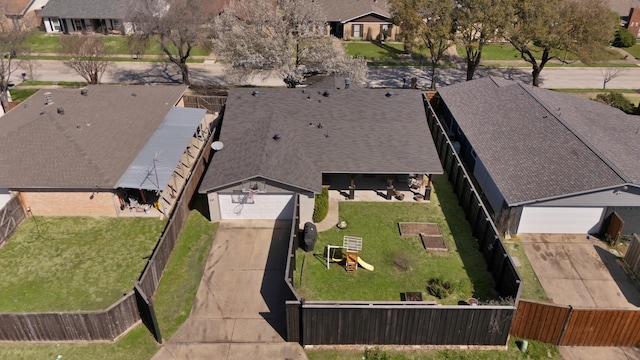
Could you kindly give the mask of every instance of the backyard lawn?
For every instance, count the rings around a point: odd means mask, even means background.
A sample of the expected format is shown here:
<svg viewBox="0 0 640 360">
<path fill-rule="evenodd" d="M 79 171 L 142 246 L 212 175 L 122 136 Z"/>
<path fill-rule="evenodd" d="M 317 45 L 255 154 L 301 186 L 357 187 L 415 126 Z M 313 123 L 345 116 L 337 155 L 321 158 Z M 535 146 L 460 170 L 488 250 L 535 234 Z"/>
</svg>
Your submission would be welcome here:
<svg viewBox="0 0 640 360">
<path fill-rule="evenodd" d="M 184 321 L 189 314 L 203 271 L 205 262 L 218 224 L 211 224 L 198 210 L 192 210 L 167 266 L 154 300 L 155 309 L 163 339 L 166 341 Z M 115 343 L 91 343 L 75 344 L 71 343 L 53 344 L 9 343 L 0 344 L 0 352 L 4 358 L 29 360 L 34 359 L 55 359 L 60 354 L 64 360 L 75 359 L 142 360 L 151 358 L 159 348 L 151 334 L 144 325 L 138 325 Z"/>
<path fill-rule="evenodd" d="M 27 312 L 92 310 L 105 309 L 131 290 L 146 264 L 166 222 L 155 219 L 132 218 L 54 217 L 41 217 L 37 216 L 26 220 L 0 250 L 0 267 L 2 271 L 0 282 L 0 312 Z"/>
<path fill-rule="evenodd" d="M 340 202 L 340 219 L 347 221 L 348 227 L 343 230 L 336 228 L 320 233 L 313 254 L 297 250 L 297 270 L 294 276 L 294 282 L 301 296 L 308 300 L 354 300 L 399 301 L 401 292 L 422 292 L 423 300 L 435 300 L 443 304 L 455 304 L 472 296 L 484 300 L 493 299 L 493 283 L 483 258 L 471 233 L 470 227 L 445 176 L 436 176 L 430 204 L 420 204 L 408 202 Z M 342 245 L 345 234 L 363 238 L 360 256 L 376 269 L 372 272 L 359 268 L 354 274 L 348 274 L 340 263 L 330 263 L 330 269 L 326 268 L 326 245 Z M 438 254 L 425 251 L 418 236 L 400 237 L 398 222 L 431 222 L 439 225 L 449 251 L 445 254 Z M 439 300 L 427 292 L 426 284 L 432 277 L 454 285 L 452 294 Z"/>
</svg>

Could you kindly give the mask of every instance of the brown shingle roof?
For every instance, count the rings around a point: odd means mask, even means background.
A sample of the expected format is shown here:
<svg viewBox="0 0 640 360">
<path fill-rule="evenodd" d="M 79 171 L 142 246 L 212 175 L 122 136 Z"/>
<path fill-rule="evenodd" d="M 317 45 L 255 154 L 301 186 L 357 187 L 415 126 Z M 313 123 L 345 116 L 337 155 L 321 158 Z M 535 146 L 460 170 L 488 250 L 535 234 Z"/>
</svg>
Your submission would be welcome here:
<svg viewBox="0 0 640 360">
<path fill-rule="evenodd" d="M 9 15 L 20 15 L 24 13 L 33 0 L 0 0 L 0 14 Z"/>
<path fill-rule="evenodd" d="M 391 18 L 390 10 L 390 6 L 386 0 L 317 0 L 325 14 L 327 21 L 344 21 L 356 18 L 366 14 L 375 13 L 379 14 L 387 18 Z"/>
<path fill-rule="evenodd" d="M 421 92 L 408 89 L 394 89 L 392 96 L 386 96 L 389 90 L 353 88 L 348 90 L 332 88 L 322 88 L 291 89 L 259 89 L 259 96 L 253 96 L 254 89 L 230 89 L 222 122 L 220 139 L 224 144 L 224 149 L 216 153 L 200 187 L 201 192 L 214 191 L 240 181 L 259 176 L 308 191 L 320 192 L 322 173 L 375 174 L 443 173 L 428 127 Z M 275 134 L 281 135 L 277 141 L 272 138 Z"/>
<path fill-rule="evenodd" d="M 181 86 L 98 86 L 89 86 L 87 96 L 82 96 L 79 89 L 65 89 L 41 90 L 0 119 L 0 187 L 19 189 L 34 188 L 56 189 L 65 188 L 113 188 L 124 172 L 171 109 L 181 97 L 187 87 Z M 45 106 L 45 92 L 50 92 L 54 103 Z M 64 114 L 59 114 L 58 109 L 63 110 Z"/>
</svg>

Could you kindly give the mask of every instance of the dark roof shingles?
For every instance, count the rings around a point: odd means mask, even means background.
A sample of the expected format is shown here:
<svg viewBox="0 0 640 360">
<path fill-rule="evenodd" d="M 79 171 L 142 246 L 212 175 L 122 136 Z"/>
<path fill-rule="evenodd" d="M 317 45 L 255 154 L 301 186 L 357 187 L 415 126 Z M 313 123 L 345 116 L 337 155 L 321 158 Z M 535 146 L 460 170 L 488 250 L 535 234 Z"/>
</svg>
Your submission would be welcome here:
<svg viewBox="0 0 640 360">
<path fill-rule="evenodd" d="M 49 0 L 47 4 L 42 8 L 41 17 L 67 18 L 88 19 L 124 19 L 131 8 L 132 0 Z"/>
</svg>

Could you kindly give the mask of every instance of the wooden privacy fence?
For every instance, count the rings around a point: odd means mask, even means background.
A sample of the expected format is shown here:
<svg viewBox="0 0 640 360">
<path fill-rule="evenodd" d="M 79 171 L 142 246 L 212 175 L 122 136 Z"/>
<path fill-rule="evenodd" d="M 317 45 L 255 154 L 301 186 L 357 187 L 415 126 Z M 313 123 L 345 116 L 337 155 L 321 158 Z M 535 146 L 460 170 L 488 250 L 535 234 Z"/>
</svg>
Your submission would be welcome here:
<svg viewBox="0 0 640 360">
<path fill-rule="evenodd" d="M 226 102 L 227 96 L 216 96 L 194 95 L 183 95 L 184 107 L 207 109 L 209 113 L 217 113 L 221 111 L 224 106 Z"/>
<path fill-rule="evenodd" d="M 640 238 L 638 235 L 634 235 L 630 243 L 624 258 L 625 261 L 635 275 L 636 277 L 640 278 Z"/>
<path fill-rule="evenodd" d="M 637 346 L 640 342 L 640 310 L 628 309 L 578 309 L 566 306 L 533 302 L 520 299 L 510 332 L 513 336 L 540 341 L 562 346 Z"/>
<path fill-rule="evenodd" d="M 161 342 L 161 336 L 155 320 L 152 299 L 156 291 L 162 275 L 189 213 L 189 205 L 207 165 L 211 150 L 210 146 L 213 139 L 212 134 L 207 141 L 195 167 L 175 208 L 151 256 L 136 285 L 139 291 L 131 291 L 108 309 L 99 311 L 42 313 L 0 313 L 0 341 L 71 341 L 114 340 L 138 322 L 143 314 L 142 320 L 152 333 L 158 342 Z"/>
<path fill-rule="evenodd" d="M 288 341 L 294 341 L 306 345 L 332 345 L 355 344 L 382 345 L 468 345 L 503 346 L 507 343 L 509 329 L 515 310 L 514 306 L 447 306 L 433 305 L 417 302 L 348 302 L 308 301 L 310 302 L 288 301 L 286 306 L 288 325 L 299 326 L 288 333 Z M 290 318 L 299 320 L 299 324 L 291 324 Z"/>
<path fill-rule="evenodd" d="M 20 200 L 19 196 L 14 195 L 0 211 L 0 246 L 11 236 L 26 217 L 26 214 Z"/>
<path fill-rule="evenodd" d="M 521 290 L 521 278 L 499 235 L 497 230 L 472 181 L 463 164 L 429 102 L 425 100 L 425 108 L 430 131 L 433 137 L 440 160 L 468 221 L 471 225 L 473 235 L 478 241 L 479 249 L 483 255 L 496 285 L 496 289 L 502 297 L 511 297 L 517 301 Z"/>
<path fill-rule="evenodd" d="M 27 313 L 0 313 L 0 340 L 5 341 L 71 341 L 113 340 L 125 332 L 140 319 L 135 297 L 131 292 L 107 309 L 99 311 L 73 312 Z"/>
</svg>

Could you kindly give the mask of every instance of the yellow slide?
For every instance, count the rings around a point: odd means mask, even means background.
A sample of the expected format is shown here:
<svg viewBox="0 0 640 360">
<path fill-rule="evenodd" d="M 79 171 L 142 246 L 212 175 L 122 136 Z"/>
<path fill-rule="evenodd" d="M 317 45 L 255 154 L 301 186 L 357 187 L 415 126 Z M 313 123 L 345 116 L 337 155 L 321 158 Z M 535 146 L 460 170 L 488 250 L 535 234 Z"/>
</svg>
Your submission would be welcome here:
<svg viewBox="0 0 640 360">
<path fill-rule="evenodd" d="M 357 261 L 359 265 L 359 266 L 369 271 L 374 271 L 374 266 L 366 262 L 360 257 L 359 256 Z"/>
</svg>

